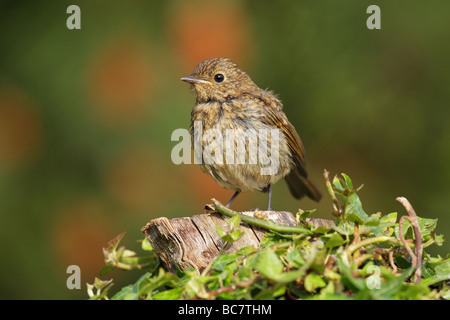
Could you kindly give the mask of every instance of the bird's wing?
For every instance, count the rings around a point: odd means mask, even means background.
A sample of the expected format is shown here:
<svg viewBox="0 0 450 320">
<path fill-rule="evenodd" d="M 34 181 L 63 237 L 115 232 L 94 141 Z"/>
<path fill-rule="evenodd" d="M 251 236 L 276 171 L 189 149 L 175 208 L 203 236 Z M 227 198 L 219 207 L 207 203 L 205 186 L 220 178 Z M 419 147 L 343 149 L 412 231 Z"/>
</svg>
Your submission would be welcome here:
<svg viewBox="0 0 450 320">
<path fill-rule="evenodd" d="M 321 193 L 311 180 L 308 177 L 305 167 L 305 155 L 303 145 L 298 134 L 292 124 L 287 119 L 286 115 L 280 110 L 269 109 L 265 114 L 263 121 L 267 124 L 281 129 L 284 134 L 288 145 L 291 151 L 291 155 L 293 162 L 293 166 L 291 166 L 291 172 L 285 177 L 289 188 L 295 198 L 299 199 L 306 195 L 313 200 L 318 201 L 321 199 Z"/>
<path fill-rule="evenodd" d="M 292 157 L 295 167 L 299 172 L 302 176 L 306 177 L 307 175 L 305 168 L 305 154 L 303 145 L 299 136 L 293 125 L 289 122 L 286 116 L 283 111 L 271 108 L 266 108 L 262 121 L 266 124 L 275 127 L 280 128 L 282 131 L 289 147 L 290 148 Z"/>
</svg>

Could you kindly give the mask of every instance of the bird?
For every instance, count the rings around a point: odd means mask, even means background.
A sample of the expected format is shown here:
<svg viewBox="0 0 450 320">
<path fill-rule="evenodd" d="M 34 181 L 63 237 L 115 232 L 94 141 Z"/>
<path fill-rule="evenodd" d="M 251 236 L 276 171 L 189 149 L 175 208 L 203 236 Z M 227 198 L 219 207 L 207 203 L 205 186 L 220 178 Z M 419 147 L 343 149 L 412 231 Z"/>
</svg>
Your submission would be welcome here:
<svg viewBox="0 0 450 320">
<path fill-rule="evenodd" d="M 306 196 L 316 201 L 321 199 L 321 193 L 308 176 L 305 166 L 305 151 L 301 140 L 296 130 L 283 111 L 283 105 L 273 91 L 266 90 L 259 88 L 243 70 L 229 58 L 211 58 L 203 61 L 196 66 L 191 75 L 182 77 L 181 80 L 191 85 L 191 89 L 195 98 L 195 105 L 192 110 L 189 130 L 194 151 L 196 146 L 200 146 L 200 158 L 208 149 L 210 157 L 199 162 L 201 170 L 213 177 L 220 186 L 235 191 L 225 207 L 230 207 L 239 194 L 246 191 L 260 191 L 268 193 L 268 210 L 271 210 L 272 185 L 281 179 L 285 179 L 291 193 L 297 200 Z M 262 169 L 268 166 L 256 160 L 261 159 L 249 152 L 262 140 L 255 133 L 262 132 L 266 134 L 267 155 L 276 156 L 277 168 L 270 174 L 262 174 Z M 228 143 L 221 143 L 218 139 L 214 145 L 214 139 L 224 138 L 227 132 L 232 132 L 235 139 Z M 224 152 L 214 148 L 225 145 Z M 209 137 L 205 138 L 205 132 L 209 132 Z M 240 156 L 240 162 L 235 159 Z"/>
</svg>

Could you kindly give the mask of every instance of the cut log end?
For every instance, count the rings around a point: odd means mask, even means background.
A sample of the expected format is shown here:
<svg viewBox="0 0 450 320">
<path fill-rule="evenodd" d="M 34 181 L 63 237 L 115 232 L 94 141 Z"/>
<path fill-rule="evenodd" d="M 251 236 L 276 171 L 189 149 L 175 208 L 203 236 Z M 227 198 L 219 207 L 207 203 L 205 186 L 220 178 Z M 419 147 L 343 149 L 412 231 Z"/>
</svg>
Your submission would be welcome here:
<svg viewBox="0 0 450 320">
<path fill-rule="evenodd" d="M 205 214 L 195 215 L 191 217 L 185 217 L 169 219 L 163 217 L 152 220 L 145 226 L 141 229 L 157 255 L 169 271 L 175 273 L 177 269 L 184 270 L 192 268 L 203 271 L 225 245 L 217 233 L 216 226 L 220 227 L 226 232 L 230 231 L 230 226 L 225 221 L 228 217 L 222 215 L 216 212 L 210 212 Z M 259 243 L 263 238 L 266 231 L 260 228 L 241 222 L 240 229 L 243 233 L 243 236 L 226 247 L 225 252 L 235 252 L 244 247 L 249 246 L 258 247 Z M 296 225 L 296 219 L 292 213 L 284 211 L 249 211 L 241 213 L 252 216 L 261 216 L 272 221 L 277 224 L 292 225 Z"/>
</svg>

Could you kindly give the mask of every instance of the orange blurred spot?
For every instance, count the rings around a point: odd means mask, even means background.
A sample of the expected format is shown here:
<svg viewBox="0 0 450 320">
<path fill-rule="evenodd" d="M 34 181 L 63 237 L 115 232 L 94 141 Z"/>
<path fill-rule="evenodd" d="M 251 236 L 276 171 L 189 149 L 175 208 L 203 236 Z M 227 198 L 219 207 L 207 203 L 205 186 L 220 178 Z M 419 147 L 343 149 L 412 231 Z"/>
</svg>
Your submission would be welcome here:
<svg viewBox="0 0 450 320">
<path fill-rule="evenodd" d="M 106 173 L 106 180 L 107 186 L 113 196 L 124 206 L 130 209 L 139 210 L 144 210 L 155 209 L 164 202 L 165 193 L 171 191 L 166 189 L 168 178 L 165 173 L 163 168 L 165 164 L 159 162 L 155 154 L 155 150 L 152 151 L 144 149 L 136 149 L 127 152 L 114 159 Z"/>
<path fill-rule="evenodd" d="M 174 40 L 177 47 L 177 51 L 185 64 L 187 69 L 192 71 L 195 65 L 204 60 L 209 58 L 228 57 L 234 59 L 237 63 L 245 62 L 249 55 L 250 43 L 250 33 L 248 21 L 249 18 L 241 5 L 237 2 L 222 2 L 194 1 L 184 2 L 180 1 L 174 7 L 168 19 L 169 23 L 169 33 Z"/>
<path fill-rule="evenodd" d="M 114 43 L 106 45 L 99 53 L 93 67 L 94 70 L 88 83 L 92 92 L 93 104 L 102 120 L 107 123 L 128 125 L 133 124 L 140 120 L 147 113 L 150 103 L 150 99 L 155 90 L 155 85 L 153 71 L 150 62 L 150 53 L 142 41 L 131 38 L 117 39 Z"/>
<path fill-rule="evenodd" d="M 58 212 L 54 227 L 52 244 L 54 245 L 56 253 L 63 266 L 68 266 L 74 264 L 80 266 L 82 277 L 87 281 L 91 281 L 94 277 L 99 275 L 100 270 L 105 266 L 102 249 L 114 237 L 116 232 L 112 226 L 108 223 L 108 215 L 99 205 L 87 200 L 83 200 L 67 204 Z"/>
<path fill-rule="evenodd" d="M 0 90 L 0 165 L 9 166 L 13 166 L 22 164 L 34 156 L 41 143 L 42 135 L 42 125 L 40 117 L 36 110 L 35 104 L 22 92 L 14 88 L 15 89 L 6 89 Z"/>
</svg>

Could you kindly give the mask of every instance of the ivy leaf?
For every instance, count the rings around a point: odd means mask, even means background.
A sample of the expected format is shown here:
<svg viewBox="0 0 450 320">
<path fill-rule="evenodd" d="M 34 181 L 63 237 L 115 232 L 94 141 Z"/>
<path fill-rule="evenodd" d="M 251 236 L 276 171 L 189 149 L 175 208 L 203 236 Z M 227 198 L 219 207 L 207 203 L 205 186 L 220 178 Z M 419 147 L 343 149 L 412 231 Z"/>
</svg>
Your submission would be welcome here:
<svg viewBox="0 0 450 320">
<path fill-rule="evenodd" d="M 224 232 L 222 228 L 220 226 L 216 225 L 216 230 L 218 234 L 222 241 L 226 242 L 231 243 L 236 241 L 244 235 L 244 232 L 239 229 L 233 231 L 227 232 L 229 233 Z"/>
<path fill-rule="evenodd" d="M 231 229 L 234 230 L 238 228 L 241 221 L 241 219 L 239 215 L 236 215 L 226 220 L 227 224 L 230 225 Z"/>
<path fill-rule="evenodd" d="M 352 272 L 351 267 L 344 262 L 341 257 L 337 256 L 337 263 L 340 273 L 341 273 L 342 281 L 346 287 L 350 289 L 353 293 L 358 293 L 366 288 L 367 288 L 365 283 L 363 279 L 355 277 Z"/>
<path fill-rule="evenodd" d="M 181 293 L 182 293 L 184 289 L 183 287 L 178 287 L 180 288 L 175 288 L 164 291 L 159 292 L 151 297 L 154 300 L 179 300 L 181 297 Z"/>
<path fill-rule="evenodd" d="M 389 236 L 393 234 L 395 228 L 397 217 L 397 212 L 394 212 L 381 217 L 379 217 L 378 222 L 379 221 L 377 225 L 371 225 L 366 223 L 365 226 L 369 228 L 372 235 L 376 237 L 377 236 Z M 370 215 L 370 219 L 374 219 L 371 217 L 376 217 L 375 215 Z"/>
<path fill-rule="evenodd" d="M 423 280 L 422 283 L 428 286 L 436 284 L 443 281 L 447 281 L 450 280 L 450 261 L 446 261 L 445 263 L 440 264 L 435 267 L 435 275 L 430 277 Z"/>
<path fill-rule="evenodd" d="M 141 248 L 145 251 L 153 252 L 153 248 L 152 247 L 148 241 L 145 237 L 141 244 Z"/>
<path fill-rule="evenodd" d="M 346 243 L 346 239 L 345 241 L 339 234 L 335 233 L 330 236 L 330 237 L 325 243 L 325 248 L 332 248 L 340 246 L 345 243 Z"/>
<path fill-rule="evenodd" d="M 129 285 L 124 287 L 111 298 L 111 300 L 138 300 L 139 298 L 139 294 L 138 285 L 134 284 L 135 285 Z"/>
<path fill-rule="evenodd" d="M 392 275 L 391 271 L 385 268 L 380 268 L 382 274 L 384 278 L 390 278 L 386 283 L 382 283 L 380 289 L 374 291 L 375 297 L 379 299 L 393 299 L 395 295 L 403 289 L 404 283 L 411 275 L 413 270 L 412 268 L 406 269 L 400 276 L 396 276 Z"/>
<path fill-rule="evenodd" d="M 433 257 L 423 250 L 422 278 L 419 284 L 412 283 L 412 266 L 410 256 L 401 248 L 402 244 L 391 236 L 398 235 L 397 213 L 367 215 L 350 178 L 345 173 L 340 178 L 334 177 L 332 187 L 327 183 L 327 188 L 334 203 L 340 202 L 338 207 L 344 209 L 337 218 L 336 225 L 327 229 L 316 229 L 310 224 L 305 227 L 314 232 L 309 235 L 296 235 L 288 237 L 267 231 L 257 249 L 252 246 L 245 247 L 233 253 L 221 252 L 201 275 L 198 270 L 191 269 L 177 272 L 177 276 L 165 271 L 163 266 L 157 267 L 158 258 L 147 240 L 142 241 L 141 249 L 151 253 L 149 257 L 139 257 L 134 251 L 118 246 L 123 234 L 116 237 L 104 250 L 107 266 L 100 271 L 103 275 L 114 268 L 125 270 L 148 268 L 155 271 L 145 273 L 134 284 L 125 286 L 113 296 L 113 300 L 144 299 L 170 300 L 187 298 L 248 300 L 296 298 L 309 299 L 450 299 L 450 290 L 447 283 L 450 279 L 450 255 Z M 437 219 L 419 218 L 419 225 L 425 250 L 432 244 L 442 244 L 443 236 L 435 234 Z M 222 241 L 234 242 L 244 234 L 240 229 L 240 215 L 226 220 L 225 228 L 215 227 Z M 108 299 L 108 293 L 113 281 L 96 280 L 94 284 L 88 284 L 88 293 L 91 299 Z M 314 210 L 307 211 L 299 210 L 296 216 L 297 223 L 301 225 Z M 405 219 L 404 226 L 405 238 L 413 239 L 414 235 L 410 222 Z M 348 242 L 354 242 L 357 247 L 349 246 Z M 398 268 L 395 274 L 392 269 L 394 265 Z"/>
<path fill-rule="evenodd" d="M 359 198 L 356 193 L 352 193 L 347 199 L 345 206 L 345 210 L 344 214 L 347 220 L 359 224 L 363 224 L 368 220 L 368 216 L 367 215 L 364 211 L 362 207 L 362 204 Z"/>
<path fill-rule="evenodd" d="M 283 271 L 283 264 L 275 252 L 271 248 L 267 248 L 260 256 L 256 265 L 255 268 L 265 277 L 273 280 L 278 279 L 279 274 Z"/>
<path fill-rule="evenodd" d="M 305 288 L 308 292 L 312 292 L 316 291 L 317 288 L 322 288 L 326 286 L 326 282 L 317 274 L 315 273 L 311 273 L 306 276 L 304 283 Z"/>
<path fill-rule="evenodd" d="M 240 224 L 241 220 L 239 215 L 236 215 L 226 220 L 227 224 L 231 227 L 229 232 L 225 232 L 219 225 L 216 225 L 216 230 L 219 236 L 222 240 L 222 241 L 230 243 L 234 242 L 241 238 L 245 233 L 239 229 L 238 228 Z"/>
<path fill-rule="evenodd" d="M 87 290 L 89 297 L 90 300 L 97 300 L 106 299 L 107 297 L 108 292 L 113 285 L 113 281 L 112 279 L 108 280 L 102 280 L 96 277 L 93 284 L 91 284 L 87 283 Z M 95 293 L 94 291 L 95 288 Z"/>
<path fill-rule="evenodd" d="M 297 220 L 297 224 L 301 221 L 306 221 L 306 219 L 308 216 L 316 211 L 316 209 L 310 210 L 305 210 L 299 209 L 299 210 L 296 215 Z"/>
<path fill-rule="evenodd" d="M 342 192 L 346 191 L 345 190 L 345 189 L 341 183 L 341 180 L 336 176 L 334 177 L 332 182 L 337 191 Z"/>
<path fill-rule="evenodd" d="M 305 260 L 303 257 L 303 256 L 299 250 L 294 250 L 286 254 L 286 259 L 290 266 L 298 268 L 300 268 L 305 264 Z"/>
<path fill-rule="evenodd" d="M 344 180 L 348 190 L 351 191 L 353 191 L 353 184 L 349 176 L 344 173 L 341 173 L 341 174 L 344 178 Z"/>
<path fill-rule="evenodd" d="M 342 220 L 344 221 L 340 221 L 338 225 L 333 228 L 334 230 L 343 235 L 349 236 L 353 234 L 354 230 L 354 224 L 353 222 Z"/>
</svg>

